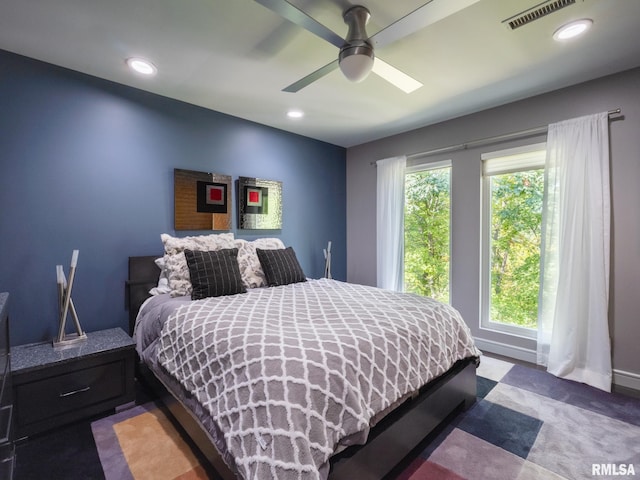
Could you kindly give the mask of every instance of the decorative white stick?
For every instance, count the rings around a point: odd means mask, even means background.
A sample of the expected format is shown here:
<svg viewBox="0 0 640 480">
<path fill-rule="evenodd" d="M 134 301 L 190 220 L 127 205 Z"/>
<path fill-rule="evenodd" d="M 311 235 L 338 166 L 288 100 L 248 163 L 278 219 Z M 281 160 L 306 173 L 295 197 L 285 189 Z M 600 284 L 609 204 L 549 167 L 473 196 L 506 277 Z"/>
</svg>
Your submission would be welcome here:
<svg viewBox="0 0 640 480">
<path fill-rule="evenodd" d="M 72 297 L 70 300 L 69 307 L 70 311 L 76 327 L 79 336 L 83 334 L 74 304 Z M 61 276 L 62 284 L 62 291 L 63 299 L 66 291 L 67 285 L 66 277 L 63 270 L 61 265 L 60 267 L 60 271 L 59 275 Z M 62 306 L 62 300 L 61 303 Z M 63 334 L 64 337 L 64 331 Z"/>
<path fill-rule="evenodd" d="M 67 288 L 65 290 L 64 300 L 64 304 L 61 316 L 60 323 L 60 327 L 58 337 L 58 342 L 62 342 L 64 338 L 67 313 L 68 313 L 71 301 L 71 292 L 73 284 L 78 257 L 79 251 L 74 249 L 72 256 L 69 274 L 69 280 Z M 75 307 L 73 310 L 75 311 Z"/>
<path fill-rule="evenodd" d="M 325 261 L 325 278 L 331 279 L 331 241 L 329 241 L 328 244 L 327 248 L 323 250 Z"/>
<path fill-rule="evenodd" d="M 58 290 L 59 320 L 61 320 L 63 309 L 65 290 L 66 279 L 64 277 L 63 269 L 62 265 L 56 265 L 57 286 Z"/>
</svg>

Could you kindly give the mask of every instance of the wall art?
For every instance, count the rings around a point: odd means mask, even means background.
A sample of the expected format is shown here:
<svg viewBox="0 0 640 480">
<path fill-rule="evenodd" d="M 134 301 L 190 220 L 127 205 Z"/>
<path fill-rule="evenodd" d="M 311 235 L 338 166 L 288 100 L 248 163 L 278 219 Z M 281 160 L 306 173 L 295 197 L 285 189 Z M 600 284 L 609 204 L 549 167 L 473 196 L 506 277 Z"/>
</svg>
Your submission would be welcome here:
<svg viewBox="0 0 640 480">
<path fill-rule="evenodd" d="M 238 228 L 251 230 L 256 229 L 278 230 L 282 228 L 282 182 L 248 177 L 239 177 L 236 183 L 236 194 L 238 205 Z"/>
<path fill-rule="evenodd" d="M 174 226 L 176 230 L 230 230 L 232 221 L 231 210 L 231 176 L 218 174 L 178 169 L 174 169 Z"/>
</svg>

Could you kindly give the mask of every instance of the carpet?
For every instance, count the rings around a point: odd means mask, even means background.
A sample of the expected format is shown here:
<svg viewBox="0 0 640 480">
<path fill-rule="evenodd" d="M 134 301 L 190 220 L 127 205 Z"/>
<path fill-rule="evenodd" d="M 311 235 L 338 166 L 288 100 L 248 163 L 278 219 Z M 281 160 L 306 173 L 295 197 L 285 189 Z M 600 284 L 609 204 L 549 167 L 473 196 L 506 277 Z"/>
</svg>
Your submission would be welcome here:
<svg viewBox="0 0 640 480">
<path fill-rule="evenodd" d="M 159 405 L 153 401 L 96 421 L 91 424 L 95 442 L 106 480 L 205 480 L 209 478 L 196 453 L 195 448 L 186 442 Z"/>
<path fill-rule="evenodd" d="M 478 373 L 478 402 L 449 425 L 432 441 L 396 476 L 396 480 L 507 480 L 572 479 L 640 477 L 640 400 L 620 395 L 606 393 L 585 385 L 559 379 L 545 372 L 489 358 L 483 357 Z M 190 444 L 184 441 L 160 408 L 153 401 L 93 422 L 91 427 L 106 480 L 194 480 L 208 478 L 207 469 Z"/>
<path fill-rule="evenodd" d="M 477 480 L 602 479 L 640 476 L 640 400 L 621 395 L 606 393 L 586 385 L 560 379 L 542 371 L 483 357 L 478 373 L 478 402 L 460 417 L 444 432 L 399 476 L 398 480 Z"/>
</svg>

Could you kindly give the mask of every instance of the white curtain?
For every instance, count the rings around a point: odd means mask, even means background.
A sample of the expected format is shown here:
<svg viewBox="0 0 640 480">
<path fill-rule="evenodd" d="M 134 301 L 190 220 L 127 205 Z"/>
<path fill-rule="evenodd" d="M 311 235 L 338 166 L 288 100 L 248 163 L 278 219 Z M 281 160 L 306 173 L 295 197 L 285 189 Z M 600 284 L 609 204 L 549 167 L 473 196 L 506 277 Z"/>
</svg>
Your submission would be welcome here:
<svg viewBox="0 0 640 480">
<path fill-rule="evenodd" d="M 377 230 L 377 287 L 398 291 L 403 291 L 404 226 L 404 193 L 406 156 L 400 156 L 377 161 L 377 203 L 376 208 Z"/>
<path fill-rule="evenodd" d="M 610 199 L 608 116 L 606 112 L 551 124 L 548 131 L 545 176 L 545 196 L 543 214 L 542 276 L 538 328 L 538 363 L 547 366 L 547 370 L 556 376 L 585 383 L 606 391 L 611 391 L 612 370 L 608 321 L 610 243 Z"/>
</svg>

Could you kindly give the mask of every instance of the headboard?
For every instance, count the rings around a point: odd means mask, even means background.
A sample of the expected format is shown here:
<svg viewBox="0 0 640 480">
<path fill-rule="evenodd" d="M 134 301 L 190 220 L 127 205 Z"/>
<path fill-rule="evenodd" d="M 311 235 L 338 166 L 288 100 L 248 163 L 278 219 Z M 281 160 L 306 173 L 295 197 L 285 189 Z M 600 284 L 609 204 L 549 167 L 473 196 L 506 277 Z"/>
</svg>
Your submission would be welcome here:
<svg viewBox="0 0 640 480">
<path fill-rule="evenodd" d="M 128 279 L 125 285 L 125 307 L 129 313 L 129 334 L 133 334 L 136 317 L 141 306 L 149 296 L 149 290 L 157 285 L 160 273 L 159 267 L 155 264 L 155 260 L 163 255 L 158 255 L 154 256 L 141 256 L 129 257 L 128 270 Z"/>
</svg>

